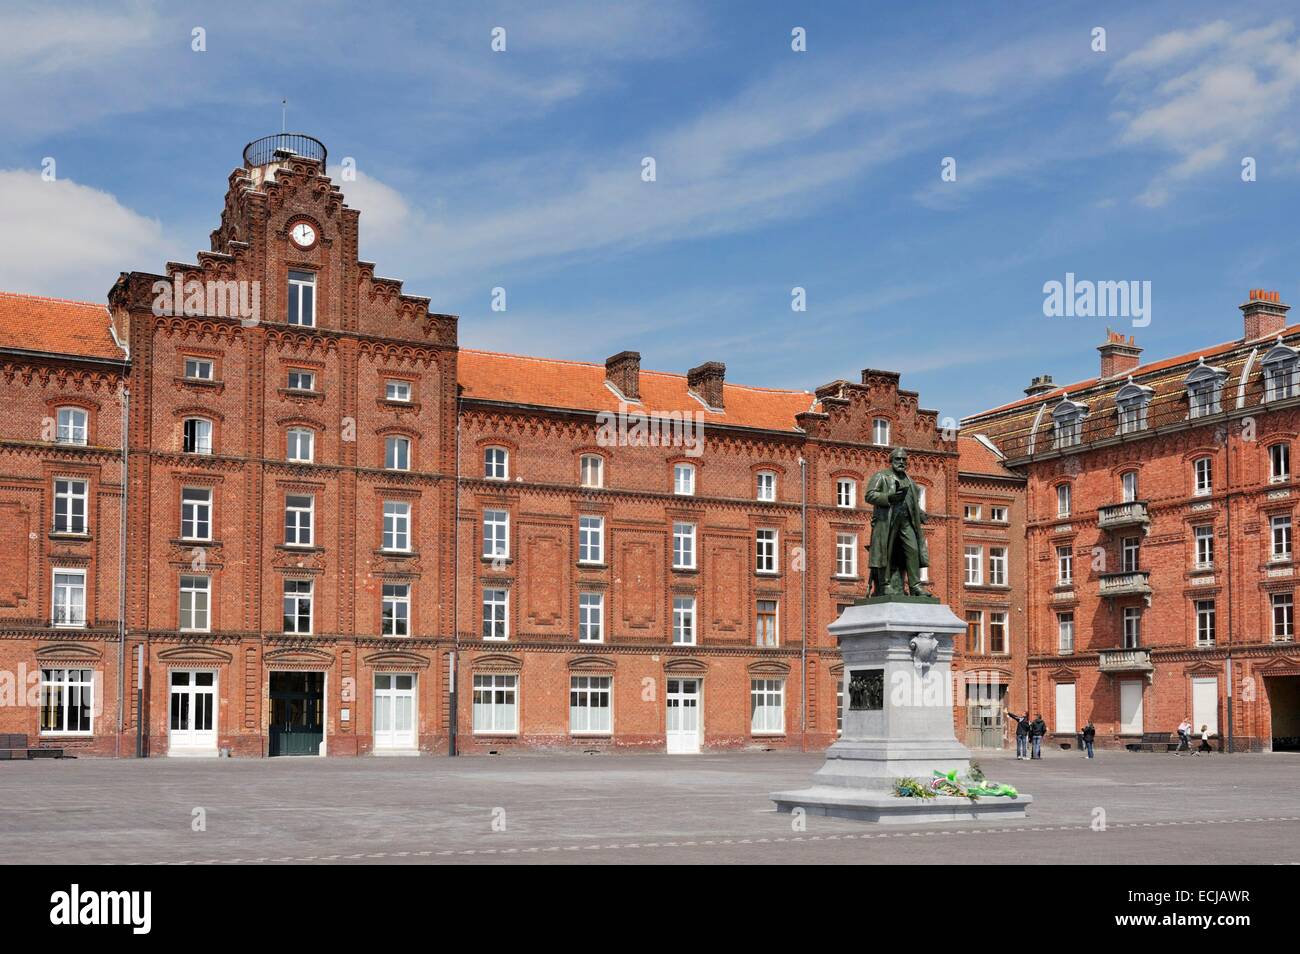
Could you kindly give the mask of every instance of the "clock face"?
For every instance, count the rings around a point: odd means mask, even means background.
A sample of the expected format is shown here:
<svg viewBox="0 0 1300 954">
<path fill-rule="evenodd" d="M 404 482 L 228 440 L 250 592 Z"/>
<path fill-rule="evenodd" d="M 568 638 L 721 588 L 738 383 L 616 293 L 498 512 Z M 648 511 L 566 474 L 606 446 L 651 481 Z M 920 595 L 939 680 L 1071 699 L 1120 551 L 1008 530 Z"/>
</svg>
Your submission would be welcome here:
<svg viewBox="0 0 1300 954">
<path fill-rule="evenodd" d="M 316 231 L 313 226 L 305 222 L 298 222 L 291 230 L 290 235 L 295 244 L 304 248 L 311 246 L 316 240 Z"/>
</svg>

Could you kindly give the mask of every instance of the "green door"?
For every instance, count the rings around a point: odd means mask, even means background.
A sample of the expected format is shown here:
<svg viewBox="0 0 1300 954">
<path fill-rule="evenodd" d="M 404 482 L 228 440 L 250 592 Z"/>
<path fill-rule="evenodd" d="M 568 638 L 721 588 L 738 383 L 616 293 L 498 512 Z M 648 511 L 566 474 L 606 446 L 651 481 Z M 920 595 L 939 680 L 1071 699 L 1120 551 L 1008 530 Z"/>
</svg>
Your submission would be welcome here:
<svg viewBox="0 0 1300 954">
<path fill-rule="evenodd" d="M 271 672 L 270 677 L 270 690 L 271 716 L 269 730 L 269 756 L 318 755 L 323 737 L 324 672 Z"/>
</svg>

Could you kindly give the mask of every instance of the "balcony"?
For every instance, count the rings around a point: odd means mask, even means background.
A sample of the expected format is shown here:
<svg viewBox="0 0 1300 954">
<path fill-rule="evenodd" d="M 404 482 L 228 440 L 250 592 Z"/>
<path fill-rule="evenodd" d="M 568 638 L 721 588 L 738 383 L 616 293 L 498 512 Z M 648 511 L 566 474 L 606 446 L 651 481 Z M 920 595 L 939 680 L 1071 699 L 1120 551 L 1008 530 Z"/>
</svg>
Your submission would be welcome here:
<svg viewBox="0 0 1300 954">
<path fill-rule="evenodd" d="M 1103 597 L 1150 596 L 1152 592 L 1149 582 L 1150 571 L 1134 571 L 1099 575 L 1099 594 Z"/>
<path fill-rule="evenodd" d="M 1103 673 L 1130 673 L 1135 672 L 1152 673 L 1154 668 L 1151 659 L 1151 651 L 1147 648 L 1132 648 L 1115 650 L 1101 650 L 1099 656 L 1099 671 Z"/>
<path fill-rule="evenodd" d="M 1098 511 L 1098 528 L 1104 530 L 1108 530 L 1136 526 L 1147 528 L 1150 522 L 1147 503 L 1143 501 L 1134 501 L 1125 503 L 1115 504 L 1101 507 Z"/>
</svg>

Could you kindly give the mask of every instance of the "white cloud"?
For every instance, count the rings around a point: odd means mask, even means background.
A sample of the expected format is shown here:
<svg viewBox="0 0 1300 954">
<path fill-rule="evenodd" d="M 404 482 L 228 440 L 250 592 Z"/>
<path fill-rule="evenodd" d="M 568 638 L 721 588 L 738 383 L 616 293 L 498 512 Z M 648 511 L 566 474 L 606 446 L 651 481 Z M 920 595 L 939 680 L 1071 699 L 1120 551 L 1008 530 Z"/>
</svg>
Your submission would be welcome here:
<svg viewBox="0 0 1300 954">
<path fill-rule="evenodd" d="M 6 226 L 0 230 L 0 289 L 95 301 L 103 300 L 124 265 L 133 261 L 164 261 L 167 254 L 160 223 L 122 206 L 113 195 L 67 180 L 44 181 L 38 173 L 20 170 L 0 170 L 0 219 Z"/>
<path fill-rule="evenodd" d="M 1170 162 L 1150 181 L 1138 201 L 1153 207 L 1167 202 L 1180 184 L 1218 168 L 1226 178 L 1234 174 L 1241 157 L 1255 154 L 1262 145 L 1293 150 L 1296 137 L 1295 107 L 1300 86 L 1300 40 L 1291 21 L 1281 20 L 1263 27 L 1235 28 L 1220 20 L 1193 30 L 1174 31 L 1158 36 L 1117 64 L 1110 78 L 1121 86 L 1114 118 L 1122 124 L 1121 143 L 1148 146 L 1172 155 Z"/>
</svg>

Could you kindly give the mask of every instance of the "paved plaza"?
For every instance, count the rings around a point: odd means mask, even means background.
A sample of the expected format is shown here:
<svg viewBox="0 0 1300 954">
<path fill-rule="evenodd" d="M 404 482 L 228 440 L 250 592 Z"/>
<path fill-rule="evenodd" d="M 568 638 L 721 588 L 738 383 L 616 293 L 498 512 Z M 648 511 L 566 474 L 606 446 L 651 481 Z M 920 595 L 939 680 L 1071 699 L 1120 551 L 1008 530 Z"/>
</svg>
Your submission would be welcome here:
<svg viewBox="0 0 1300 954">
<path fill-rule="evenodd" d="M 1004 752 L 978 756 L 988 775 L 1036 796 L 1027 822 L 898 827 L 808 816 L 802 831 L 772 808 L 767 792 L 801 787 L 823 759 L 817 753 L 739 752 L 693 756 L 650 754 L 534 754 L 466 757 L 233 760 L 154 759 L 0 762 L 0 859 L 6 862 L 91 863 L 717 863 L 1300 863 L 1300 754 L 1185 757 L 1104 752 L 1091 764 L 1074 753 L 1053 753 L 1041 763 L 1018 762 Z M 1105 831 L 1093 828 L 1104 811 Z"/>
</svg>

